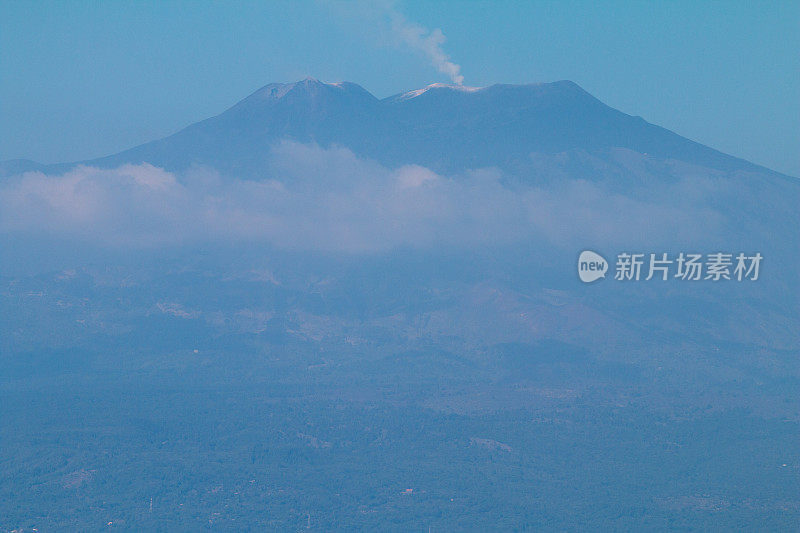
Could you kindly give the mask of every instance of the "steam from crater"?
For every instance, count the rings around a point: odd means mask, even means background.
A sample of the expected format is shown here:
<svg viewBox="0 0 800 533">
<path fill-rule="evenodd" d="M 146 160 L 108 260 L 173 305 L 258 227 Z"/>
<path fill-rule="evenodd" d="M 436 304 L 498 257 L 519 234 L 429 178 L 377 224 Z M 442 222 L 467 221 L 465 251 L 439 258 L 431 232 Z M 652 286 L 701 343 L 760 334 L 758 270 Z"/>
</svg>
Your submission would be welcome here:
<svg viewBox="0 0 800 533">
<path fill-rule="evenodd" d="M 443 44 L 447 40 L 440 29 L 430 30 L 418 24 L 408 20 L 396 9 L 390 8 L 388 13 L 391 23 L 392 30 L 401 42 L 411 48 L 424 54 L 438 71 L 448 76 L 456 85 L 462 85 L 465 77 L 460 74 L 461 66 L 451 61 L 443 49 Z"/>
</svg>

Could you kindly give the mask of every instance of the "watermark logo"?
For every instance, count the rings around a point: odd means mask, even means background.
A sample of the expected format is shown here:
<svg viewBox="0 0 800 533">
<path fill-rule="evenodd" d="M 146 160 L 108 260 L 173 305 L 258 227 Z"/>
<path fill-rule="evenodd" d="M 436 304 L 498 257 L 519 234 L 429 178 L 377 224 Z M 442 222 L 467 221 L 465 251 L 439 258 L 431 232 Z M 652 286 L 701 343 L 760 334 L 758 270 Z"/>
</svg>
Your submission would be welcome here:
<svg viewBox="0 0 800 533">
<path fill-rule="evenodd" d="M 663 281 L 674 279 L 685 281 L 752 281 L 758 280 L 763 256 L 758 252 L 753 254 L 716 252 L 708 254 L 682 252 L 671 256 L 666 253 L 648 253 L 622 252 L 617 255 L 613 279 L 617 281 L 649 281 L 653 279 Z M 582 282 L 589 283 L 605 277 L 609 264 L 603 257 L 595 252 L 589 250 L 581 252 L 578 262 L 578 273 Z"/>
<path fill-rule="evenodd" d="M 585 283 L 590 283 L 602 278 L 605 278 L 605 274 L 608 269 L 608 263 L 602 256 L 595 252 L 587 250 L 580 253 L 578 261 L 578 274 L 581 280 Z"/>
</svg>

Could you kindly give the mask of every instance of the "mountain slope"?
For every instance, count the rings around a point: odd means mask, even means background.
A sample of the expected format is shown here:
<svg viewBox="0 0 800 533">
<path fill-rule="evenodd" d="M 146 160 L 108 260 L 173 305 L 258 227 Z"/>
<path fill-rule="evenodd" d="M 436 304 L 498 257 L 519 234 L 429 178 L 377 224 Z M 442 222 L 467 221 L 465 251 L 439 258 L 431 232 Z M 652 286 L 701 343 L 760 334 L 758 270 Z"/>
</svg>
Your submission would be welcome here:
<svg viewBox="0 0 800 533">
<path fill-rule="evenodd" d="M 603 104 L 571 81 L 525 85 L 494 85 L 478 89 L 438 84 L 379 100 L 354 83 L 323 83 L 310 78 L 296 83 L 267 85 L 219 115 L 192 125 L 173 135 L 106 157 L 81 163 L 109 168 L 123 163 L 147 162 L 171 170 L 182 170 L 194 164 L 210 165 L 224 173 L 256 178 L 265 170 L 269 148 L 282 138 L 308 143 L 345 146 L 360 156 L 371 158 L 385 165 L 421 164 L 439 172 L 457 173 L 471 168 L 494 167 L 514 173 L 523 181 L 535 180 L 537 158 L 566 154 L 572 159 L 586 153 L 617 164 L 610 150 L 625 149 L 659 161 L 675 160 L 727 172 L 739 170 L 766 172 L 761 167 L 724 154 Z M 73 164 L 46 166 L 50 171 L 63 170 Z M 592 168 L 581 171 L 592 174 Z"/>
</svg>

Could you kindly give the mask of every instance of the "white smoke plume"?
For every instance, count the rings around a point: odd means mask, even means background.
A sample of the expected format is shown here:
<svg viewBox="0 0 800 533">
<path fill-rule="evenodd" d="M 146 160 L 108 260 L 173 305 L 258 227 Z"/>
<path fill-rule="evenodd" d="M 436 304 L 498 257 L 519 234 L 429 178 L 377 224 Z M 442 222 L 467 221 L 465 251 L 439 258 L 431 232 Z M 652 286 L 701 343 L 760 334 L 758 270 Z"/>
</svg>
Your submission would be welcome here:
<svg viewBox="0 0 800 533">
<path fill-rule="evenodd" d="M 409 21 L 395 9 L 390 7 L 389 14 L 392 29 L 401 42 L 413 49 L 421 52 L 428 57 L 432 65 L 440 72 L 447 75 L 455 84 L 462 85 L 465 77 L 460 74 L 461 67 L 457 64 L 453 63 L 442 47 L 446 39 L 444 35 L 440 29 L 430 30 L 416 23 Z"/>
</svg>

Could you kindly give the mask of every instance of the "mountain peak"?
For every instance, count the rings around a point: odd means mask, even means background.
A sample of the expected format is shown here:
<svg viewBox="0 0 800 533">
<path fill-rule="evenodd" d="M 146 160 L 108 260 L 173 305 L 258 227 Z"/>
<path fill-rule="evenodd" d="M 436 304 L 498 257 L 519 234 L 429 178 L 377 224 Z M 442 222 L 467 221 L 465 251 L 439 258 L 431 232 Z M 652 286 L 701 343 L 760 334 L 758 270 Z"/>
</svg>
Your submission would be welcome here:
<svg viewBox="0 0 800 533">
<path fill-rule="evenodd" d="M 488 96 L 502 94 L 506 97 L 539 98 L 563 98 L 582 99 L 597 102 L 595 98 L 574 82 L 569 80 L 558 80 L 560 81 L 522 84 L 496 84 L 488 86 L 477 87 L 442 83 L 434 83 L 422 88 L 409 91 L 389 97 L 388 101 L 401 102 L 411 100 L 424 95 L 434 95 L 444 96 L 457 93 L 464 94 L 484 95 Z"/>
<path fill-rule="evenodd" d="M 324 82 L 312 77 L 308 77 L 304 79 L 289 83 L 271 83 L 259 89 L 240 102 L 240 104 L 257 102 L 261 103 L 279 100 L 291 95 L 300 97 L 308 95 L 315 96 L 326 94 L 352 95 L 377 100 L 374 96 L 358 84 L 346 81 L 336 82 Z M 392 101 L 400 101 L 413 99 L 427 93 L 479 93 L 489 89 L 497 91 L 508 90 L 515 91 L 534 92 L 541 95 L 546 94 L 565 93 L 579 94 L 590 97 L 592 96 L 575 83 L 567 79 L 553 82 L 524 84 L 498 84 L 480 87 L 441 83 L 433 83 L 421 88 L 405 92 L 385 99 Z"/>
<path fill-rule="evenodd" d="M 347 147 L 356 154 L 390 166 L 418 163 L 438 172 L 459 172 L 471 168 L 495 167 L 534 177 L 539 170 L 530 154 L 591 153 L 602 159 L 612 150 L 620 148 L 664 160 L 678 160 L 721 170 L 753 169 L 754 165 L 732 158 L 607 106 L 573 82 L 565 80 L 522 85 L 504 84 L 476 87 L 438 83 L 379 100 L 356 83 L 345 82 L 323 82 L 311 77 L 291 83 L 273 83 L 262 87 L 221 114 L 188 127 L 174 135 L 112 156 L 85 163 L 105 166 L 125 162 L 148 162 L 170 169 L 181 169 L 193 164 L 206 164 L 225 171 L 257 175 L 262 172 L 265 155 L 276 141 L 284 139 Z M 0 175 L 36 167 L 28 162 L 11 162 L 0 166 Z"/>
<path fill-rule="evenodd" d="M 410 91 L 403 93 L 395 98 L 399 100 L 405 100 L 417 97 L 431 90 L 445 90 L 458 91 L 468 93 L 479 91 L 486 88 L 484 87 L 474 87 L 461 85 L 440 83 L 433 83 L 423 88 Z"/>
<path fill-rule="evenodd" d="M 351 82 L 323 82 L 311 77 L 291 83 L 273 83 L 263 86 L 235 105 L 232 109 L 249 109 L 256 107 L 270 106 L 285 101 L 306 101 L 311 100 L 316 101 L 342 98 L 359 100 L 363 99 L 376 100 L 374 96 L 359 85 Z"/>
</svg>

